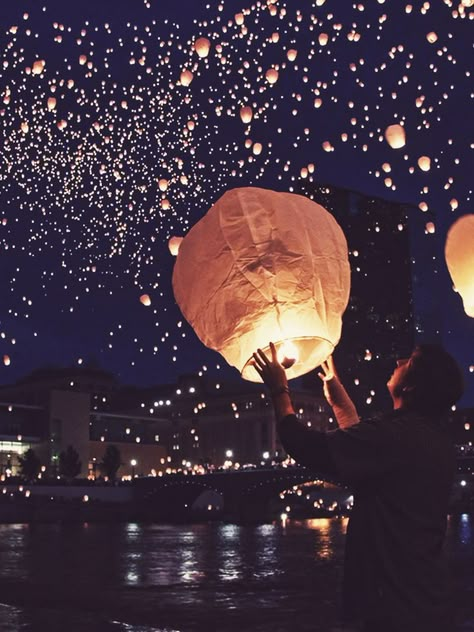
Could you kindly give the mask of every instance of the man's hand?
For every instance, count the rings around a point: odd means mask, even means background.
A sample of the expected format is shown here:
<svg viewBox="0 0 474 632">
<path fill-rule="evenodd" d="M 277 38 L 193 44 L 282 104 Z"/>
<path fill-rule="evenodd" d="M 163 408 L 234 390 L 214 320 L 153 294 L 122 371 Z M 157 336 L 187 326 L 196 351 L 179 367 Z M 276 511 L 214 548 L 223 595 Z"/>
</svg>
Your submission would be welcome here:
<svg viewBox="0 0 474 632">
<path fill-rule="evenodd" d="M 348 427 L 358 422 L 359 418 L 357 411 L 353 403 L 339 379 L 333 362 L 332 355 L 321 365 L 322 371 L 318 375 L 323 382 L 323 389 L 324 395 L 329 404 L 333 409 L 340 428 Z"/>
<path fill-rule="evenodd" d="M 270 360 L 260 348 L 253 355 L 253 366 L 260 376 L 262 380 L 272 393 L 274 393 L 282 389 L 288 388 L 288 384 L 287 379 L 283 365 L 278 361 L 276 348 L 274 344 L 270 342 L 271 359 Z"/>
<path fill-rule="evenodd" d="M 327 360 L 321 364 L 322 372 L 317 373 L 323 384 L 323 390 L 325 398 L 332 407 L 337 404 L 338 394 L 340 394 L 340 390 L 341 384 L 335 368 L 332 356 L 329 356 Z"/>
</svg>

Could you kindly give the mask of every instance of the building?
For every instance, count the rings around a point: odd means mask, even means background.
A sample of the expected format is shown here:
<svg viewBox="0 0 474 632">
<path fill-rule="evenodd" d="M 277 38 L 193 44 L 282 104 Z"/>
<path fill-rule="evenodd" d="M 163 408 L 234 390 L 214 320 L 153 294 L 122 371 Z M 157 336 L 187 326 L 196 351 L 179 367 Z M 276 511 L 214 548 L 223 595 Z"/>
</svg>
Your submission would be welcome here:
<svg viewBox="0 0 474 632">
<path fill-rule="evenodd" d="M 12 385 L 0 387 L 0 475 L 5 476 L 18 474 L 20 470 L 19 458 L 31 447 L 40 458 L 46 476 L 58 474 L 59 455 L 71 445 L 77 452 L 82 465 L 81 476 L 97 477 L 102 474 L 100 466 L 108 445 L 114 445 L 119 449 L 122 463 L 118 476 L 128 476 L 158 474 L 163 471 L 194 467 L 214 468 L 237 463 L 241 465 L 266 463 L 285 457 L 276 433 L 272 404 L 262 385 L 248 383 L 217 383 L 205 377 L 193 375 L 182 376 L 177 383 L 144 388 L 121 386 L 110 373 L 93 368 L 77 367 L 62 369 L 41 369 Z M 321 429 L 329 428 L 333 422 L 328 406 L 322 397 L 303 390 L 295 390 L 294 403 L 300 418 Z"/>
</svg>

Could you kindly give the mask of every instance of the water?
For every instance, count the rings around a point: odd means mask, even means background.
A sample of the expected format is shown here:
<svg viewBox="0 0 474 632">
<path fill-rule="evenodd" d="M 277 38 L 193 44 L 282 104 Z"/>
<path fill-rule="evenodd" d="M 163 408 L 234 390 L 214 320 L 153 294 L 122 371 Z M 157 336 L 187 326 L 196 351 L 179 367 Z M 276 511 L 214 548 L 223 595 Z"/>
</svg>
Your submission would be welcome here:
<svg viewBox="0 0 474 632">
<path fill-rule="evenodd" d="M 199 632 L 204 630 L 270 632 L 323 632 L 340 629 L 338 618 L 344 537 L 347 520 L 334 518 L 251 526 L 212 523 L 180 526 L 126 524 L 0 525 L 0 631 L 75 632 Z M 474 630 L 474 579 L 473 518 L 465 516 L 449 520 L 447 551 L 453 576 L 457 609 L 462 630 Z"/>
</svg>

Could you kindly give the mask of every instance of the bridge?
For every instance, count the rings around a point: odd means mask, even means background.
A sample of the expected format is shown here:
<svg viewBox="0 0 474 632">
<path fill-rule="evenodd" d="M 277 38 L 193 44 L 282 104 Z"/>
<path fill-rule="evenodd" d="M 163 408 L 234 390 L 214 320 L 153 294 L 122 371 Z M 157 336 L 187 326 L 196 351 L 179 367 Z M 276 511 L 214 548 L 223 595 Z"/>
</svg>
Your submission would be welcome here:
<svg viewBox="0 0 474 632">
<path fill-rule="evenodd" d="M 134 495 L 140 515 L 151 520 L 173 515 L 184 519 L 192 513 L 200 512 L 212 516 L 218 512 L 226 518 L 241 520 L 262 518 L 269 513 L 270 505 L 275 503 L 280 493 L 302 483 L 320 480 L 315 472 L 302 467 L 273 467 L 242 470 L 221 470 L 205 474 L 178 473 L 155 477 L 139 478 L 134 481 Z"/>
</svg>

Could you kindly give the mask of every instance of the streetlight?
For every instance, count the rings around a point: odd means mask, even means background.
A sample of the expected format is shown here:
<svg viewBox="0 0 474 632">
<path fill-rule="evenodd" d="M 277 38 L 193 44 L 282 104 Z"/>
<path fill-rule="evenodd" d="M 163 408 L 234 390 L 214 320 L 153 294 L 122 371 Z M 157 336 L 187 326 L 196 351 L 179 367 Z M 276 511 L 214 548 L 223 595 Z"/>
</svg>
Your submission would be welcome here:
<svg viewBox="0 0 474 632">
<path fill-rule="evenodd" d="M 136 459 L 132 459 L 130 462 L 132 469 L 132 479 L 135 478 L 135 468 L 137 464 L 137 463 Z"/>
</svg>

